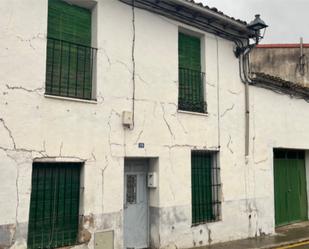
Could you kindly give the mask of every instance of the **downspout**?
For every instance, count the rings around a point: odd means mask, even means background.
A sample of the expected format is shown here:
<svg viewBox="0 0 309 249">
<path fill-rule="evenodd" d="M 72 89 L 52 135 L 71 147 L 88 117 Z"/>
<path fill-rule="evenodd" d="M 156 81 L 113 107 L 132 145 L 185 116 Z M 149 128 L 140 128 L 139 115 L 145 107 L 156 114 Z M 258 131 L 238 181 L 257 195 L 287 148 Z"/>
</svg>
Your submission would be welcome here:
<svg viewBox="0 0 309 249">
<path fill-rule="evenodd" d="M 135 78 L 136 74 L 135 69 L 136 71 L 135 52 L 135 44 L 136 36 L 135 17 L 135 0 L 132 0 L 132 29 L 133 33 L 132 42 L 131 56 L 132 62 L 132 101 L 132 125 L 129 129 L 133 130 L 135 126 L 135 105 L 136 87 L 136 83 Z"/>
<path fill-rule="evenodd" d="M 250 53 L 255 46 L 255 45 L 251 46 L 247 46 L 249 47 L 240 55 L 239 64 L 240 62 L 240 77 L 245 86 L 245 156 L 247 157 L 249 156 L 250 148 L 250 101 L 249 90 L 249 86 L 252 82 L 249 75 L 249 57 L 248 57 Z"/>
</svg>

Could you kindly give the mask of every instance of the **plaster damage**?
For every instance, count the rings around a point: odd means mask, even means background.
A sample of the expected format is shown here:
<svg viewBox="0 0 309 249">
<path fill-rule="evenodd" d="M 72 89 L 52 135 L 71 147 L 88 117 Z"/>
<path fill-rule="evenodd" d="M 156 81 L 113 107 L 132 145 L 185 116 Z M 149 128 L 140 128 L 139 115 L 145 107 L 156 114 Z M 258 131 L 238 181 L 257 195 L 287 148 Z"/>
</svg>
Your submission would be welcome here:
<svg viewBox="0 0 309 249">
<path fill-rule="evenodd" d="M 0 106 L 0 170 L 4 173 L 0 175 L 2 208 L 0 215 L 0 246 L 6 248 L 26 248 L 27 228 L 29 213 L 32 162 L 36 160 L 77 161 L 84 163 L 82 176 L 83 188 L 80 212 L 83 216 L 80 231 L 80 238 L 84 243 L 83 248 L 94 248 L 93 234 L 98 230 L 115 230 L 115 249 L 122 249 L 123 207 L 123 174 L 125 157 L 159 157 L 158 168 L 159 186 L 150 198 L 151 214 L 151 244 L 158 248 L 182 248 L 205 245 L 225 241 L 274 233 L 274 218 L 272 148 L 279 147 L 309 149 L 309 136 L 306 125 L 309 121 L 309 113 L 302 111 L 308 108 L 308 103 L 300 99 L 294 99 L 262 89 L 250 87 L 252 118 L 250 157 L 244 158 L 244 87 L 239 78 L 238 61 L 233 54 L 233 43 L 190 27 L 123 4 L 117 1 L 101 1 L 97 3 L 97 48 L 97 103 L 90 103 L 44 97 L 45 66 L 46 54 L 47 1 L 14 2 L 6 0 L 0 2 L 0 14 L 9 22 L 1 26 L 0 53 L 0 91 L 2 95 Z M 208 107 L 208 115 L 196 115 L 177 111 L 178 63 L 178 26 L 200 33 L 204 36 L 205 48 L 206 96 Z M 222 220 L 217 222 L 191 227 L 191 210 L 190 153 L 192 149 L 220 150 L 220 158 L 222 190 Z M 134 109 L 134 129 L 130 130 L 122 128 L 121 111 Z M 144 150 L 137 147 L 139 142 L 145 143 Z"/>
</svg>

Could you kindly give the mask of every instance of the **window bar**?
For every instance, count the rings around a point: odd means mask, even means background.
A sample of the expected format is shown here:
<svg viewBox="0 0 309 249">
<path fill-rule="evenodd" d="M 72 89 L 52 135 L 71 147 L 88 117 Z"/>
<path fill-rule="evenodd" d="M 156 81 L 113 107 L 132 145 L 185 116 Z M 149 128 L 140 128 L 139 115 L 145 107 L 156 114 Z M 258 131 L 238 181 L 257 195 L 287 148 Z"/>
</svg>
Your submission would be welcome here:
<svg viewBox="0 0 309 249">
<path fill-rule="evenodd" d="M 78 205 L 79 208 L 80 196 L 80 181 L 79 179 L 78 183 L 77 187 L 78 191 L 77 201 Z M 81 165 L 80 164 L 77 172 L 77 177 L 79 178 L 80 176 L 80 169 Z M 77 212 L 77 218 L 76 216 L 77 220 L 77 223 L 79 223 L 79 209 L 77 210 L 78 214 Z M 79 242 L 77 241 L 78 237 L 77 239 L 77 235 L 76 233 L 74 234 L 75 238 L 75 242 Z"/>
<path fill-rule="evenodd" d="M 56 210 L 54 210 L 56 215 L 55 222 L 54 232 L 56 236 L 55 241 L 57 247 L 58 245 L 58 235 L 59 219 L 59 206 L 60 188 L 59 184 L 60 182 L 60 171 L 61 167 L 58 167 L 57 178 L 57 183 L 56 187 L 57 191 L 57 199 L 56 204 L 55 206 Z"/>
<path fill-rule="evenodd" d="M 202 203 L 201 202 L 202 188 L 200 187 L 201 185 L 201 174 L 197 174 L 198 178 L 198 196 L 199 200 L 198 201 L 199 205 L 198 214 L 198 221 L 200 221 L 202 217 L 201 207 Z M 200 168 L 201 166 L 199 160 L 199 155 L 196 159 L 195 157 L 195 161 L 197 161 L 197 167 Z M 191 76 L 190 79 L 191 81 Z"/>
<path fill-rule="evenodd" d="M 188 96 L 186 100 L 186 108 L 189 108 L 186 110 L 192 111 L 192 95 L 193 91 L 192 86 L 192 77 L 189 71 L 189 69 L 186 69 L 187 78 L 188 80 L 186 81 L 188 81 L 187 85 L 188 89 Z"/>
<path fill-rule="evenodd" d="M 92 76 L 94 72 L 93 73 L 93 69 L 94 53 L 95 55 L 97 54 L 93 52 L 96 52 L 96 50 L 92 48 L 90 48 L 90 98 L 91 100 L 93 95 L 92 92 L 93 88 L 92 90 L 93 79 Z"/>
<path fill-rule="evenodd" d="M 35 167 L 36 173 L 36 189 L 37 187 L 36 192 L 36 196 L 35 201 L 36 199 L 35 208 L 35 222 L 38 219 L 38 208 L 37 201 L 38 203 L 38 198 L 39 192 L 38 194 L 39 188 L 39 170 L 36 168 Z M 38 223 L 34 222 L 34 230 L 36 230 L 37 226 L 37 224 Z"/>
<path fill-rule="evenodd" d="M 69 92 L 70 80 L 70 70 L 71 54 L 71 43 L 69 43 L 69 50 L 68 54 L 69 52 L 68 63 L 68 70 L 67 85 L 67 96 L 69 96 Z"/>
<path fill-rule="evenodd" d="M 64 228 L 67 222 L 66 219 L 66 193 L 67 177 L 67 168 L 64 168 L 64 176 L 63 191 L 63 216 L 64 216 L 62 220 L 63 221 L 62 226 L 64 226 Z"/>
<path fill-rule="evenodd" d="M 62 55 L 63 47 L 63 43 L 64 42 L 60 41 L 60 65 L 59 80 L 59 95 L 61 95 L 61 90 L 62 74 Z"/>
<path fill-rule="evenodd" d="M 45 197 L 46 189 L 46 167 L 44 167 L 43 185 L 43 204 L 42 219 L 43 226 L 45 229 L 45 212 L 46 196 Z M 44 240 L 44 232 L 42 235 L 42 240 Z"/>
<path fill-rule="evenodd" d="M 196 167 L 197 166 L 193 167 L 195 168 L 195 177 L 196 175 L 195 181 L 197 181 L 197 184 L 195 189 L 196 193 L 197 203 L 199 204 L 199 189 L 198 185 L 199 187 L 198 183 L 199 185 L 198 171 Z M 197 205 L 196 210 L 196 218 L 195 222 L 197 222 L 199 219 L 200 214 L 199 213 L 199 205 Z M 194 157 L 194 164 L 195 166 L 196 164 L 196 157 Z"/>
<path fill-rule="evenodd" d="M 86 58 L 87 60 L 86 52 L 86 50 L 87 52 L 86 47 L 84 47 L 84 66 L 83 70 L 84 68 L 83 77 L 83 98 L 85 98 L 85 86 L 86 82 L 85 84 L 86 76 Z"/>
<path fill-rule="evenodd" d="M 211 189 L 211 191 L 213 195 L 213 199 L 215 200 L 211 206 L 212 215 L 212 219 L 216 220 L 217 216 L 216 209 L 218 197 L 217 194 L 218 181 L 217 178 L 216 161 L 216 156 L 215 153 L 211 159 L 213 161 L 209 162 L 211 163 L 211 168 L 210 170 L 212 182 L 214 186 Z"/>
<path fill-rule="evenodd" d="M 200 96 L 199 98 L 200 92 L 200 88 L 198 78 L 198 74 L 200 74 L 196 71 L 193 72 L 194 78 L 194 84 L 195 88 L 194 95 L 195 93 L 194 99 L 195 105 L 196 110 L 200 112 Z"/>
<path fill-rule="evenodd" d="M 196 79 L 196 72 L 194 71 L 191 72 L 192 78 L 193 89 L 192 100 L 193 106 L 193 110 L 198 111 L 200 110 L 198 110 L 197 101 L 198 101 L 197 96 L 198 92 L 196 91 L 198 91 Z"/>
<path fill-rule="evenodd" d="M 195 160 L 197 167 L 196 171 L 197 169 L 198 186 L 199 193 L 198 196 L 198 215 L 199 213 L 198 219 L 198 223 L 202 220 L 203 216 L 202 207 L 203 209 L 203 199 L 202 201 L 203 193 L 203 172 L 200 171 L 200 170 L 202 167 L 200 160 L 200 158 L 198 154 L 196 157 L 195 155 Z"/>
<path fill-rule="evenodd" d="M 200 189 L 202 188 L 197 188 L 197 192 L 198 204 L 197 209 L 198 207 L 197 212 L 198 210 L 197 215 L 198 213 L 197 217 L 197 221 L 200 221 L 201 217 L 201 206 L 200 197 L 201 193 Z M 200 174 L 196 174 L 197 178 L 197 181 L 199 187 L 200 185 Z M 194 158 L 195 164 L 196 166 L 197 164 L 197 170 L 199 166 L 196 161 L 197 161 L 196 157 Z M 195 172 L 198 173 L 198 171 Z"/>
<path fill-rule="evenodd" d="M 195 180 L 196 178 L 196 168 L 194 167 L 192 167 L 192 174 L 193 178 L 192 183 L 193 181 L 192 190 L 192 196 L 194 196 L 194 200 L 191 200 L 195 202 L 193 203 L 196 203 L 196 194 L 195 196 L 194 192 L 197 192 Z M 197 212 L 195 204 L 192 211 L 194 216 L 193 217 L 193 223 L 196 223 L 197 219 Z M 194 166 L 195 164 L 195 160 L 193 156 L 192 158 L 192 162 L 191 162 Z"/>
<path fill-rule="evenodd" d="M 42 229 L 41 232 L 41 248 L 44 248 L 44 233 Z"/>
<path fill-rule="evenodd" d="M 180 72 L 179 77 L 179 107 L 181 110 L 183 106 L 184 90 L 184 86 L 183 88 L 184 82 L 184 74 L 183 70 L 180 69 L 179 72 Z"/>
<path fill-rule="evenodd" d="M 70 175 L 71 179 L 70 194 L 70 214 L 69 218 L 71 221 L 72 213 L 72 205 L 73 191 L 73 170 L 71 170 L 71 174 Z M 70 238 L 71 240 L 71 236 L 70 234 Z"/>
<path fill-rule="evenodd" d="M 75 81 L 76 79 L 75 86 L 75 96 L 77 96 L 78 81 L 78 67 L 79 53 L 78 46 L 76 45 L 77 56 L 76 69 L 76 77 Z"/>
<path fill-rule="evenodd" d="M 53 80 L 54 76 L 54 62 L 55 46 L 55 40 L 52 40 L 53 45 L 52 52 L 52 67 L 51 78 L 51 82 L 50 91 L 53 92 L 53 82 L 54 78 Z M 50 41 L 51 40 L 48 40 L 48 44 Z"/>
<path fill-rule="evenodd" d="M 184 86 L 185 88 L 184 103 L 184 109 L 187 110 L 188 110 L 188 99 L 190 99 L 191 90 L 190 87 L 190 79 L 188 74 L 188 70 L 186 69 L 184 70 L 185 76 Z"/>
</svg>

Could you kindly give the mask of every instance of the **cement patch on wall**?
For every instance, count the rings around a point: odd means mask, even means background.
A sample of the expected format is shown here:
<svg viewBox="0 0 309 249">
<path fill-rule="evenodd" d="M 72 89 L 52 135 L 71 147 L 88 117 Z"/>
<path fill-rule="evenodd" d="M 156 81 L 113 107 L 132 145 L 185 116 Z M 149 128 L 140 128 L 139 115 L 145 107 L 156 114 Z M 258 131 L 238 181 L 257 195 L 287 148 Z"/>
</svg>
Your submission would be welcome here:
<svg viewBox="0 0 309 249">
<path fill-rule="evenodd" d="M 18 226 L 15 225 L 17 224 L 13 224 L 1 225 L 0 228 L 0 248 L 8 248 L 18 241 L 26 241 L 27 237 L 28 225 L 28 223 L 18 223 Z"/>
</svg>

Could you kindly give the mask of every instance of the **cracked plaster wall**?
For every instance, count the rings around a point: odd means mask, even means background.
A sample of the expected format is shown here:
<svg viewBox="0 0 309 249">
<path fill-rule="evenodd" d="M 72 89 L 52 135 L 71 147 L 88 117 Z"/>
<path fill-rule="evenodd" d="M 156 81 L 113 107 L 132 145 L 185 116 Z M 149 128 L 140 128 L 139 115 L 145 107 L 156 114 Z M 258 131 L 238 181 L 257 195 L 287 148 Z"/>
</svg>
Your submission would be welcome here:
<svg viewBox="0 0 309 249">
<path fill-rule="evenodd" d="M 251 101 L 251 155 L 246 161 L 244 155 L 244 87 L 239 78 L 238 61 L 234 56 L 232 43 L 153 14 L 139 10 L 134 12 L 135 42 L 133 50 L 133 17 L 131 8 L 115 0 L 98 2 L 97 38 L 95 42 L 98 48 L 97 61 L 97 103 L 93 104 L 48 98 L 44 97 L 47 14 L 47 1 L 13 1 L 5 0 L 0 2 L 0 12 L 3 22 L 0 26 L 0 136 L 0 171 L 1 201 L 0 224 L 10 227 L 8 237 L 14 248 L 24 248 L 26 244 L 26 225 L 28 221 L 31 186 L 31 175 L 32 163 L 35 158 L 55 157 L 59 160 L 85 160 L 82 178 L 84 188 L 80 212 L 87 217 L 93 217 L 93 222 L 84 225 L 92 233 L 104 229 L 115 229 L 115 248 L 120 249 L 122 245 L 122 225 L 124 157 L 158 157 L 159 186 L 152 195 L 151 205 L 158 220 L 156 224 L 154 243 L 157 247 L 175 245 L 180 248 L 260 235 L 274 232 L 273 188 L 272 171 L 272 147 L 309 148 L 309 136 L 306 130 L 309 119 L 309 114 L 301 111 L 309 105 L 302 100 L 291 99 L 262 89 L 250 88 Z M 205 48 L 206 96 L 208 107 L 208 115 L 193 115 L 177 111 L 178 51 L 178 26 L 189 29 L 204 35 Z M 205 149 L 218 150 L 219 146 L 222 188 L 222 221 L 191 228 L 190 149 Z M 122 111 L 132 109 L 132 78 L 135 82 L 135 130 L 123 129 L 121 122 Z M 138 142 L 146 143 L 144 149 L 138 149 Z M 93 235 L 87 247 L 93 248 Z M 135 69 L 132 60 L 132 50 L 134 54 Z"/>
</svg>

